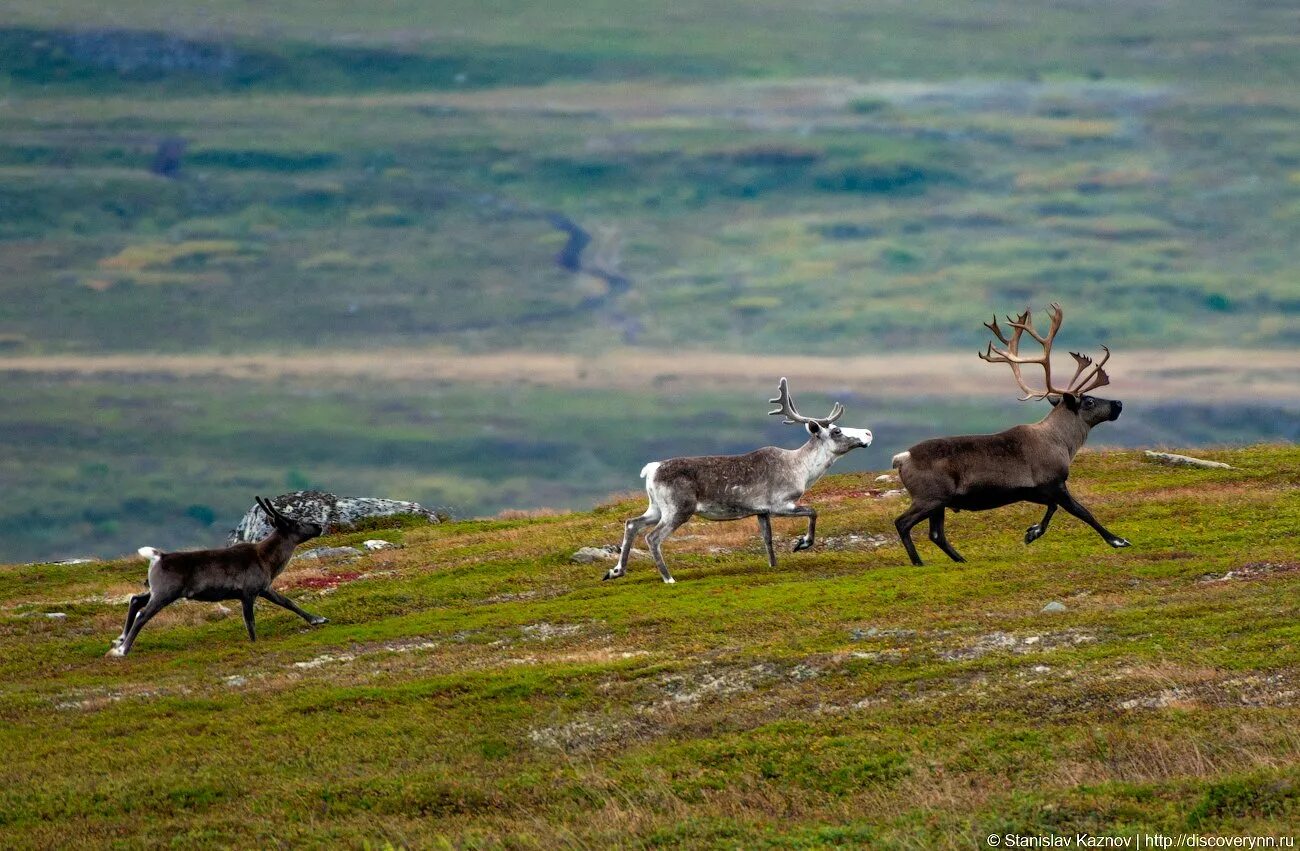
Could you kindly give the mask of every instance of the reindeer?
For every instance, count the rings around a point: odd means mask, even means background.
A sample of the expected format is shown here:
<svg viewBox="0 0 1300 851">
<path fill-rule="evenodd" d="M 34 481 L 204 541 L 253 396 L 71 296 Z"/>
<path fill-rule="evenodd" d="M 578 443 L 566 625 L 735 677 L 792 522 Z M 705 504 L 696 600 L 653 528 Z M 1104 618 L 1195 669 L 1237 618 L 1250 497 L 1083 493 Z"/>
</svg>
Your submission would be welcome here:
<svg viewBox="0 0 1300 851">
<path fill-rule="evenodd" d="M 239 544 L 227 548 L 169 553 L 163 553 L 151 547 L 140 547 L 139 554 L 149 560 L 147 591 L 131 598 L 123 632 L 113 643 L 107 655 L 121 657 L 129 652 L 139 632 L 152 617 L 175 600 L 182 598 L 205 601 L 241 599 L 245 624 L 251 641 L 256 641 L 253 605 L 259 596 L 296 614 L 312 625 L 328 623 L 326 618 L 306 612 L 289 599 L 271 588 L 271 583 L 284 569 L 298 544 L 321 535 L 324 529 L 317 523 L 293 519 L 282 514 L 268 501 L 259 496 L 255 500 L 273 523 L 273 532 L 259 542 Z"/>
<path fill-rule="evenodd" d="M 797 502 L 836 460 L 854 449 L 871 445 L 873 435 L 869 429 L 842 428 L 833 424 L 845 413 L 838 401 L 828 416 L 821 418 L 803 416 L 795 409 L 785 377 L 779 381 L 779 396 L 769 401 L 780 406 L 769 415 L 784 415 L 784 424 L 804 424 L 810 438 L 801 448 L 790 450 L 768 446 L 743 455 L 686 457 L 646 464 L 640 474 L 645 480 L 650 504 L 643 515 L 627 520 L 619 560 L 603 577 L 604 581 L 624 576 L 635 537 L 645 526 L 657 524 L 645 537 L 664 583 L 675 583 L 662 555 L 661 543 L 696 513 L 710 520 L 734 520 L 756 515 L 770 567 L 777 566 L 769 519 L 773 516 L 808 517 L 808 530 L 792 546 L 795 552 L 814 546 L 817 511 Z"/>
<path fill-rule="evenodd" d="M 924 441 L 893 457 L 893 465 L 912 498 L 912 506 L 894 521 L 913 565 L 923 564 L 910 537 L 911 528 L 928 517 L 930 539 L 955 562 L 966 561 L 945 539 L 944 509 L 980 511 L 1025 501 L 1047 506 L 1042 520 L 1027 529 L 1024 539 L 1028 545 L 1046 533 L 1050 521 L 1059 506 L 1086 523 L 1114 548 L 1129 547 L 1130 543 L 1107 530 L 1071 494 L 1066 486 L 1072 459 L 1085 442 L 1093 426 L 1119 418 L 1123 403 L 1086 395 L 1110 382 L 1103 367 L 1111 355 L 1108 348 L 1099 363 L 1080 353 L 1070 353 L 1077 365 L 1073 378 L 1062 388 L 1053 384 L 1050 359 L 1054 338 L 1062 323 L 1064 313 L 1058 304 L 1050 305 L 1051 326 L 1045 337 L 1035 331 L 1029 309 L 1014 320 L 1007 316 L 1012 332 L 1008 340 L 995 320 L 984 324 L 1006 348 L 996 348 L 992 343 L 978 356 L 990 363 L 1007 363 L 1024 395 L 1020 400 L 1047 399 L 1053 409 L 1038 423 L 1017 426 L 996 434 L 942 438 Z M 1025 383 L 1020 367 L 1030 364 L 1042 366 L 1045 376 L 1044 390 L 1034 390 Z M 1019 354 L 1022 335 L 1029 334 L 1044 350 L 1038 358 Z"/>
</svg>

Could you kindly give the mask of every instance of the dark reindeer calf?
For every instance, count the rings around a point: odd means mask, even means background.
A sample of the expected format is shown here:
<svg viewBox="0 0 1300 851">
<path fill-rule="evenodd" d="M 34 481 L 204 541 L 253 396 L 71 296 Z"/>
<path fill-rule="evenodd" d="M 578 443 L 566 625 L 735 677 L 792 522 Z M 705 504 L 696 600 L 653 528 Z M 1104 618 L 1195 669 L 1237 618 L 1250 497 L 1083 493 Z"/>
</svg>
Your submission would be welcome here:
<svg viewBox="0 0 1300 851">
<path fill-rule="evenodd" d="M 168 605 L 180 598 L 205 601 L 240 600 L 250 640 L 256 641 L 253 603 L 259 596 L 293 612 L 314 626 L 325 623 L 327 619 L 304 611 L 291 600 L 271 588 L 271 583 L 284 569 L 298 544 L 321 535 L 323 530 L 320 524 L 293 519 L 282 514 L 267 500 L 257 496 L 256 501 L 273 523 L 273 532 L 258 543 L 239 544 L 228 548 L 169 553 L 162 553 L 150 547 L 140 548 L 139 553 L 150 560 L 147 579 L 148 591 L 131 597 L 123 633 L 113 642 L 108 656 L 126 656 L 139 633 L 151 618 Z"/>
</svg>

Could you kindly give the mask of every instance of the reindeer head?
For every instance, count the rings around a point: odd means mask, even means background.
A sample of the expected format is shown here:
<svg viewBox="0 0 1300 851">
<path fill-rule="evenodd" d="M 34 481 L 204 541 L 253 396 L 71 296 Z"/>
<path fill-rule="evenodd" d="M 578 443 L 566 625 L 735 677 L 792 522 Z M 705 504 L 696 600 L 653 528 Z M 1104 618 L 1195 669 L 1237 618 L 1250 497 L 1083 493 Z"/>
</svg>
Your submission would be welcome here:
<svg viewBox="0 0 1300 851">
<path fill-rule="evenodd" d="M 1113 421 L 1119 418 L 1123 405 L 1121 401 L 1106 399 L 1089 395 L 1076 396 L 1068 395 L 1049 395 L 1047 399 L 1054 408 L 1064 403 L 1067 409 L 1081 418 L 1089 428 L 1103 422 Z"/>
<path fill-rule="evenodd" d="M 837 456 L 845 454 L 857 448 L 871 446 L 873 435 L 869 429 L 841 428 L 834 423 L 844 414 L 844 407 L 836 401 L 830 414 L 823 418 L 808 417 L 800 414 L 795 407 L 790 395 L 786 378 L 782 377 L 779 383 L 779 396 L 768 401 L 779 406 L 776 410 L 770 411 L 768 415 L 783 415 L 785 424 L 794 424 L 803 423 L 813 440 L 824 442 L 833 454 Z"/>
<path fill-rule="evenodd" d="M 314 522 L 296 519 L 282 514 L 268 500 L 256 495 L 255 500 L 267 516 L 276 531 L 290 540 L 296 545 L 321 535 L 324 531 L 322 525 Z"/>
<path fill-rule="evenodd" d="M 1015 319 L 1006 318 L 1013 331 L 1009 339 L 1004 335 L 995 318 L 984 325 L 1007 347 L 1001 350 L 990 343 L 986 352 L 980 353 L 980 357 L 988 362 L 1008 364 L 1017 383 L 1025 394 L 1021 400 L 1046 399 L 1055 407 L 1064 406 L 1064 410 L 1075 415 L 1089 428 L 1100 423 L 1117 419 L 1122 409 L 1122 402 L 1088 395 L 1089 391 L 1109 384 L 1109 377 L 1103 367 L 1110 357 L 1109 349 L 1103 345 L 1104 356 L 1097 362 L 1087 355 L 1070 352 L 1077 365 L 1074 375 L 1063 389 L 1053 385 L 1050 358 L 1054 338 L 1064 320 L 1061 306 L 1054 303 L 1049 308 L 1051 323 L 1047 336 L 1040 336 L 1033 327 L 1031 313 L 1028 309 Z M 1021 372 L 1021 365 L 1034 364 L 1042 366 L 1045 376 L 1044 390 L 1036 390 L 1027 385 Z M 1020 339 L 1025 332 L 1043 347 L 1043 353 L 1035 358 L 1019 354 Z"/>
</svg>

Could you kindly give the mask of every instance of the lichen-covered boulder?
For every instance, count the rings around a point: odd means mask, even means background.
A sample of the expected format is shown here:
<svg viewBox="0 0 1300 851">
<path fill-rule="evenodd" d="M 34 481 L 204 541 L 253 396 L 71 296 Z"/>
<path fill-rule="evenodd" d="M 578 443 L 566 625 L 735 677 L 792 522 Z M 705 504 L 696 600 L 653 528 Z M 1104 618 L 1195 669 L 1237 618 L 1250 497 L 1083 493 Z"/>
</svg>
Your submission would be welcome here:
<svg viewBox="0 0 1300 851">
<path fill-rule="evenodd" d="M 359 548 L 343 546 L 345 547 L 319 547 L 306 550 L 295 555 L 292 560 L 313 560 L 322 561 L 358 557 L 364 554 Z"/>
<path fill-rule="evenodd" d="M 436 513 L 414 502 L 369 497 L 345 497 L 318 491 L 299 491 L 270 498 L 270 502 L 278 510 L 291 517 L 310 520 L 324 525 L 326 533 L 346 528 L 368 518 L 398 515 L 418 515 L 433 523 L 440 522 Z M 227 544 L 258 541 L 270 534 L 272 527 L 263 511 L 254 504 L 228 536 Z"/>
<path fill-rule="evenodd" d="M 1179 454 L 1159 452 L 1148 450 L 1144 454 L 1148 460 L 1158 463 L 1174 466 L 1180 466 L 1210 469 L 1233 469 L 1229 464 Z"/>
</svg>

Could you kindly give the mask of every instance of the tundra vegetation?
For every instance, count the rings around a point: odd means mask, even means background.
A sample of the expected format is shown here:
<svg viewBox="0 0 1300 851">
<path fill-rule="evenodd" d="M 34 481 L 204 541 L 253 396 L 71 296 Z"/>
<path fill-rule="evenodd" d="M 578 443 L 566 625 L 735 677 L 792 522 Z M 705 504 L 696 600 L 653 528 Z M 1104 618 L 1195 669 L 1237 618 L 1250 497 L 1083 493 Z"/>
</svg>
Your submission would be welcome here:
<svg viewBox="0 0 1300 851">
<path fill-rule="evenodd" d="M 1289 833 L 1300 819 L 1300 562 L 1300 452 L 1293 444 L 1195 453 L 1233 466 L 1208 471 L 1152 464 L 1139 452 L 1083 452 L 1074 464 L 1077 496 L 1103 515 L 1123 514 L 1135 547 L 1106 549 L 1083 524 L 1061 523 L 1027 551 L 1019 538 L 1041 509 L 1025 504 L 949 519 L 969 562 L 910 567 L 890 525 L 902 502 L 873 472 L 826 476 L 807 496 L 819 509 L 819 546 L 768 569 L 750 524 L 691 523 L 665 545 L 680 583 L 666 588 L 649 568 L 608 584 L 569 557 L 579 543 L 615 544 L 643 498 L 629 494 L 589 512 L 376 530 L 321 538 L 332 547 L 381 536 L 402 545 L 345 562 L 293 561 L 278 582 L 283 593 L 331 622 L 315 628 L 279 608 L 261 612 L 257 644 L 248 643 L 238 611 L 178 602 L 157 616 L 131 657 L 110 662 L 101 655 L 120 627 L 124 598 L 139 590 L 140 560 L 0 568 L 0 753 L 0 842 L 9 847 L 346 845 L 356 847 L 840 847 L 969 849 L 989 832 L 1248 835 Z M 802 518 L 773 519 L 776 535 L 788 543 L 805 530 Z"/>
<path fill-rule="evenodd" d="M 846 353 L 975 348 L 970 315 L 1053 297 L 1089 310 L 1069 332 L 1088 342 L 1143 339 L 1153 346 L 1236 346 L 1290 350 L 1300 344 L 1292 254 L 1300 234 L 1300 96 L 1291 11 L 1286 3 L 1034 4 L 1028 7 L 921 0 L 888 6 L 833 0 L 813 16 L 799 2 L 711 3 L 662 15 L 630 1 L 570 4 L 563 15 L 534 4 L 396 3 L 379 10 L 334 3 L 247 4 L 12 0 L 0 27 L 0 354 L 143 352 L 234 354 L 258 339 L 273 352 L 440 343 L 470 352 L 570 350 L 597 361 L 613 342 L 637 345 L 647 357 L 688 344 L 735 353 Z M 214 464 L 198 454 L 181 459 L 192 493 L 142 488 L 155 473 L 118 462 L 126 407 L 163 397 L 156 379 L 115 386 L 104 376 L 95 384 L 0 382 L 0 412 L 68 405 L 76 420 L 66 432 L 28 415 L 2 435 L 25 456 L 0 482 L 5 558 L 44 556 L 57 524 L 86 530 L 72 554 L 124 552 L 145 529 L 115 495 L 177 507 L 150 527 L 186 530 L 169 548 L 219 541 L 184 512 L 198 504 L 225 518 L 251 490 L 278 490 L 303 464 L 268 464 L 247 432 L 262 429 L 258 387 L 206 384 L 224 411 L 162 413 L 196 446 L 216 432 L 242 449 Z M 606 474 L 595 493 L 608 492 L 635 458 L 520 473 L 517 457 L 489 452 L 475 475 L 443 476 L 443 460 L 464 453 L 464 437 L 446 420 L 428 423 L 416 490 L 390 493 L 474 512 L 516 504 L 578 506 L 592 466 Z M 1170 445 L 1289 437 L 1277 405 L 1295 405 L 1294 382 L 1289 396 L 1260 394 L 1261 411 L 1201 410 L 1152 418 Z M 376 492 L 370 466 L 332 460 L 325 485 L 338 492 Z M 318 444 L 321 424 L 312 410 L 279 426 L 283 444 Z M 752 430 L 724 446 L 635 444 L 633 457 L 757 446 Z M 410 407 L 411 387 L 360 390 L 365 409 Z M 392 458 L 393 442 L 356 437 L 345 457 Z M 624 434 L 621 418 L 604 414 L 582 425 L 600 438 Z M 610 392 L 599 411 L 637 403 Z M 574 230 L 589 238 L 576 262 Z M 81 464 L 107 474 L 77 480 Z M 222 470 L 251 471 L 234 485 Z"/>
</svg>

